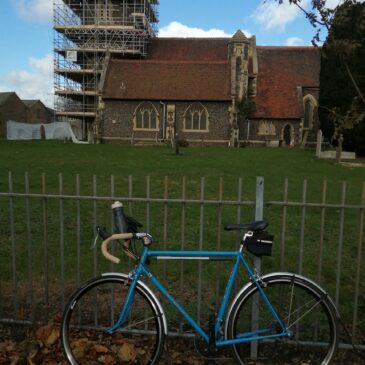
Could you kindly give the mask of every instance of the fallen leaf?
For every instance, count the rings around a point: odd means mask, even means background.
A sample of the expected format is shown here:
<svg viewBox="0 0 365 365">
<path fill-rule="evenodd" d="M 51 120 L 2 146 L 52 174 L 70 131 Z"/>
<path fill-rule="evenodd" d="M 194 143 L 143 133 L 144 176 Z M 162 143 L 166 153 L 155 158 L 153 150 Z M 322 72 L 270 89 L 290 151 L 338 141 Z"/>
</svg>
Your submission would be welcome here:
<svg viewBox="0 0 365 365">
<path fill-rule="evenodd" d="M 104 361 L 103 363 L 104 365 L 108 365 L 115 364 L 115 358 L 111 355 L 107 355 L 104 357 Z"/>
<path fill-rule="evenodd" d="M 109 349 L 106 347 L 102 345 L 95 345 L 94 347 L 94 351 L 98 353 L 105 353 L 109 352 Z"/>
<path fill-rule="evenodd" d="M 57 342 L 60 336 L 60 331 L 57 329 L 52 327 L 51 332 L 48 336 L 45 341 L 46 345 L 51 346 Z"/>
<path fill-rule="evenodd" d="M 90 360 L 99 358 L 109 352 L 109 349 L 106 347 L 102 345 L 96 344 L 91 342 L 91 343 L 88 344 L 84 350 L 84 354 L 87 359 L 91 359 Z"/>
<path fill-rule="evenodd" d="M 53 328 L 53 327 L 51 323 L 48 323 L 48 324 L 39 328 L 36 332 L 36 338 L 40 341 L 45 342 L 50 335 L 51 335 Z"/>
<path fill-rule="evenodd" d="M 14 356 L 9 359 L 11 360 L 10 365 L 18 365 L 20 361 L 20 357 L 17 355 Z"/>
<path fill-rule="evenodd" d="M 141 355 L 145 355 L 146 353 L 145 349 L 141 348 L 138 348 L 137 351 L 138 354 Z"/>
<path fill-rule="evenodd" d="M 27 360 L 27 365 L 37 365 L 38 363 L 37 357 L 38 353 L 38 352 L 39 351 L 35 350 L 33 351 L 28 355 Z"/>
<path fill-rule="evenodd" d="M 137 356 L 137 354 L 134 345 L 133 345 L 129 343 L 124 343 L 120 348 L 118 352 L 118 357 L 120 361 L 124 362 L 131 361 L 135 361 Z"/>
<path fill-rule="evenodd" d="M 89 341 L 85 338 L 78 338 L 80 339 L 76 339 L 72 341 L 70 345 L 72 349 L 79 348 L 85 348 L 88 342 Z"/>
<path fill-rule="evenodd" d="M 79 339 L 72 341 L 72 343 L 70 345 L 72 350 L 74 354 L 77 359 L 82 357 L 83 355 L 84 357 L 85 349 L 87 346 L 88 342 L 86 339 L 82 338 L 83 339 Z"/>
<path fill-rule="evenodd" d="M 15 351 L 16 347 L 15 343 L 13 342 L 7 342 L 5 346 L 5 351 L 10 352 L 8 353 Z"/>
</svg>

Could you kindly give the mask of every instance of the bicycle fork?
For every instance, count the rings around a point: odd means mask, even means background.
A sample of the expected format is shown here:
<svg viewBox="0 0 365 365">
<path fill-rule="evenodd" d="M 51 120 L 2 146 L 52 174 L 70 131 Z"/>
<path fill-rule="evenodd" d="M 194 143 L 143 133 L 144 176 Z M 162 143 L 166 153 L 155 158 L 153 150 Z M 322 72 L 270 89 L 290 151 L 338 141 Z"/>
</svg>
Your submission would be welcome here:
<svg viewBox="0 0 365 365">
<path fill-rule="evenodd" d="M 115 333 L 118 329 L 122 327 L 127 319 L 133 304 L 135 296 L 135 292 L 137 284 L 138 281 L 141 274 L 141 270 L 137 269 L 135 272 L 131 272 L 129 276 L 128 282 L 126 282 L 126 286 L 130 285 L 129 286 L 128 292 L 124 303 L 122 306 L 121 312 L 118 319 L 113 326 L 107 329 L 106 328 L 106 333 L 111 334 Z"/>
</svg>

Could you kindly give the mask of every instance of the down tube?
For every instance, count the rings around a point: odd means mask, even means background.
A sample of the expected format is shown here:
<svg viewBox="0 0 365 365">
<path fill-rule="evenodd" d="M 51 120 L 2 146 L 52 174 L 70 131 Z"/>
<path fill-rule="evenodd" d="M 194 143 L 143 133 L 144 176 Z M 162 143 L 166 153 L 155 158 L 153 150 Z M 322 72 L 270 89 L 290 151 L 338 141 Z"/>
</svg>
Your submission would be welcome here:
<svg viewBox="0 0 365 365">
<path fill-rule="evenodd" d="M 196 322 L 186 311 L 165 288 L 156 277 L 155 277 L 143 266 L 142 268 L 143 274 L 147 276 L 159 291 L 167 298 L 170 303 L 172 303 L 183 316 L 187 321 L 198 333 L 205 341 L 207 343 L 209 343 L 209 337 L 201 328 Z"/>
</svg>

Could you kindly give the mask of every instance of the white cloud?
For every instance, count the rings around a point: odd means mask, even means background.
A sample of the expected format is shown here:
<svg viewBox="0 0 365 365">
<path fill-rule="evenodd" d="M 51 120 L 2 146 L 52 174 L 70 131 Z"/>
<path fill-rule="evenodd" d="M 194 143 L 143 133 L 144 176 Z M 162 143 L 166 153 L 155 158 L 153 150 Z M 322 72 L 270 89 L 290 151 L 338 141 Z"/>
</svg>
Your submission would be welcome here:
<svg viewBox="0 0 365 365">
<path fill-rule="evenodd" d="M 52 107 L 54 98 L 53 96 L 54 92 L 53 83 L 53 58 L 52 54 L 49 54 L 44 57 L 39 59 L 34 58 L 30 58 L 29 62 L 31 70 L 30 72 L 23 70 L 15 70 L 5 75 L 0 75 L 0 90 L 5 91 L 15 91 L 21 99 L 40 99 L 47 106 Z"/>
<path fill-rule="evenodd" d="M 288 46 L 300 46 L 305 45 L 305 41 L 303 39 L 296 37 L 291 37 L 287 39 L 286 44 Z"/>
<path fill-rule="evenodd" d="M 20 16 L 26 20 L 39 23 L 50 22 L 52 21 L 53 11 L 53 0 L 11 0 L 17 11 Z"/>
<path fill-rule="evenodd" d="M 267 30 L 278 30 L 283 31 L 288 23 L 292 22 L 298 17 L 304 15 L 298 7 L 287 2 L 279 5 L 277 2 L 272 1 L 266 2 L 262 1 L 255 11 L 252 17 Z M 305 8 L 309 5 L 309 0 L 303 0 L 300 5 Z"/>
<path fill-rule="evenodd" d="M 327 0 L 326 3 L 326 7 L 333 9 L 342 4 L 344 0 Z M 365 1 L 365 0 L 357 0 L 358 3 L 364 3 Z"/>
<path fill-rule="evenodd" d="M 343 0 L 327 0 L 326 3 L 326 7 L 334 9 L 332 8 L 334 8 L 338 6 L 342 1 Z"/>
<path fill-rule="evenodd" d="M 176 21 L 174 21 L 167 25 L 168 26 L 162 27 L 159 31 L 159 37 L 178 37 L 201 38 L 207 38 L 232 37 L 233 34 L 227 33 L 223 30 L 214 28 L 206 30 L 199 28 L 193 27 L 189 27 Z M 244 30 L 244 32 L 247 37 L 251 37 L 251 33 Z"/>
<path fill-rule="evenodd" d="M 273 1 L 261 0 L 261 2 L 254 12 L 251 17 L 258 23 L 263 26 L 267 30 L 275 30 L 284 31 L 287 24 L 291 23 L 300 17 L 305 17 L 303 11 L 297 6 L 290 4 L 288 0 L 284 0 L 282 4 L 277 3 L 279 2 Z M 325 6 L 332 9 L 342 4 L 344 0 L 327 0 Z M 313 11 L 310 0 L 303 0 L 299 3 L 301 7 L 309 11 Z M 360 3 L 364 3 L 365 0 L 356 0 Z"/>
</svg>

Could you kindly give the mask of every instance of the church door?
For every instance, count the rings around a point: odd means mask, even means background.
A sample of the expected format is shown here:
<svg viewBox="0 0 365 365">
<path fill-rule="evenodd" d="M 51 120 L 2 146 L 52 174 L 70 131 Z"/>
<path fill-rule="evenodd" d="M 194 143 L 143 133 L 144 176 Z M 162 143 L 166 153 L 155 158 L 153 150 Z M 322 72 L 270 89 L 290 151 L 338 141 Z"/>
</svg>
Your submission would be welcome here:
<svg viewBox="0 0 365 365">
<path fill-rule="evenodd" d="M 291 141 L 291 127 L 289 124 L 285 126 L 283 133 L 283 137 L 285 145 L 290 145 Z"/>
</svg>

